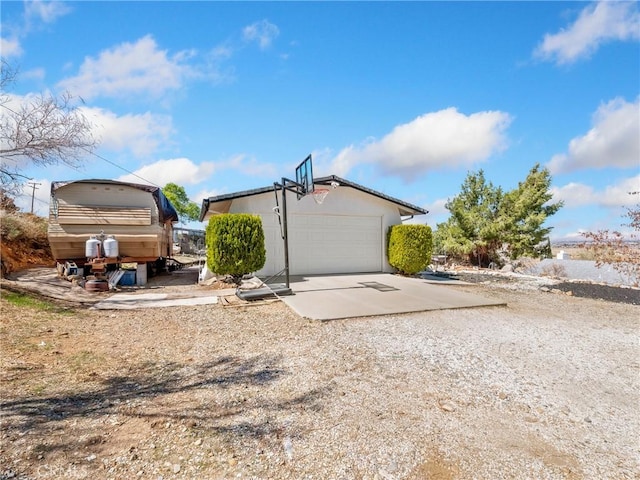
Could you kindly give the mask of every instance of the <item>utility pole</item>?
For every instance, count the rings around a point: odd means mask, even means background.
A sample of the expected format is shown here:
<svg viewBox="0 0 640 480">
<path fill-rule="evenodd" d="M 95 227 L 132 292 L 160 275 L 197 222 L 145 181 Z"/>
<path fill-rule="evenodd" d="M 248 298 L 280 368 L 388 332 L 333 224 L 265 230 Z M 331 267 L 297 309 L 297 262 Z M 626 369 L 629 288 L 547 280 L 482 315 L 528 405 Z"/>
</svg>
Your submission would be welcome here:
<svg viewBox="0 0 640 480">
<path fill-rule="evenodd" d="M 32 187 L 32 193 L 31 210 L 31 214 L 35 213 L 34 212 L 34 208 L 35 190 L 36 190 L 38 185 L 41 185 L 41 183 L 40 183 L 31 182 L 27 184 Z"/>
</svg>

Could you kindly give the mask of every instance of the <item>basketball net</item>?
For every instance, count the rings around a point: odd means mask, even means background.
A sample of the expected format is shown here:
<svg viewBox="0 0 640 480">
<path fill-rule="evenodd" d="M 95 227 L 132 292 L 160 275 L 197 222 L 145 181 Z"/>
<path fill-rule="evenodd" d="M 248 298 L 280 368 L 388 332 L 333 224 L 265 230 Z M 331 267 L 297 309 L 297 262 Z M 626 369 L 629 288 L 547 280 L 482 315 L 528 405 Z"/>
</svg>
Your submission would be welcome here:
<svg viewBox="0 0 640 480">
<path fill-rule="evenodd" d="M 315 188 L 313 192 L 312 193 L 314 200 L 317 204 L 322 204 L 329 192 L 329 189 L 325 188 Z"/>
</svg>

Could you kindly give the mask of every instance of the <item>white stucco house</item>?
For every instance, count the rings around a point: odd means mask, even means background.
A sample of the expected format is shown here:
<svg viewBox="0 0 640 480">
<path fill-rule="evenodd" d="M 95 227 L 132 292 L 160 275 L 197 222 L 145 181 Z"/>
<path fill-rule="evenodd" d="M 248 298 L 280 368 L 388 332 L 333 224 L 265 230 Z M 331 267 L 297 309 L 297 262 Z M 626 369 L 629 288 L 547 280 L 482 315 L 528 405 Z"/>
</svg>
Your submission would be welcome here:
<svg viewBox="0 0 640 480">
<path fill-rule="evenodd" d="M 333 175 L 314 179 L 316 188 L 339 184 L 336 188 L 331 189 L 322 204 L 317 204 L 311 194 L 297 200 L 295 193 L 287 192 L 287 211 L 290 273 L 294 275 L 353 273 L 374 272 L 391 272 L 395 269 L 388 264 L 386 253 L 386 235 L 389 227 L 413 216 L 427 214 L 425 209 Z M 284 269 L 284 246 L 279 219 L 273 208 L 277 206 L 274 186 L 259 188 L 211 197 L 203 200 L 199 221 L 207 221 L 213 215 L 228 213 L 249 213 L 261 216 L 265 234 L 266 262 L 264 268 L 256 274 L 262 276 L 274 275 Z M 281 189 L 277 194 L 277 202 L 281 204 Z"/>
</svg>

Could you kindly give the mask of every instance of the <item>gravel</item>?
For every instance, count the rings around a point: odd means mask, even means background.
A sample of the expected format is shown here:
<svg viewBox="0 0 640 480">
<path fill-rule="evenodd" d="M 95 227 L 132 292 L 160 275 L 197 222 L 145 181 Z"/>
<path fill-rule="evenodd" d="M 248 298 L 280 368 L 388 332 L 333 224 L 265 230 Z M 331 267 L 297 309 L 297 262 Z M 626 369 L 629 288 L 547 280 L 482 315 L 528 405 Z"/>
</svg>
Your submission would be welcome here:
<svg viewBox="0 0 640 480">
<path fill-rule="evenodd" d="M 541 291 L 538 282 L 513 281 L 454 287 L 507 301 L 508 307 L 477 308 L 322 322 L 303 321 L 279 302 L 157 309 L 128 312 L 77 311 L 71 315 L 19 309 L 2 300 L 2 381 L 6 387 L 0 404 L 3 414 L 0 478 L 106 478 L 193 479 L 197 478 L 314 479 L 479 479 L 638 479 L 640 424 L 640 348 L 638 340 L 639 310 L 635 305 L 565 295 L 556 290 Z"/>
</svg>

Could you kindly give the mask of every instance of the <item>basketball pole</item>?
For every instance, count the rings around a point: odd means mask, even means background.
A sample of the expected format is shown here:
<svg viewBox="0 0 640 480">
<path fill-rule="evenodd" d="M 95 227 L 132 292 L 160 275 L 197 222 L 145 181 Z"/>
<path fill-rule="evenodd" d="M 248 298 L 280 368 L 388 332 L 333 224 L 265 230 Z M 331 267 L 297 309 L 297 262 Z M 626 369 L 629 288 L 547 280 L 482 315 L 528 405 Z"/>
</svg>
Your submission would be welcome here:
<svg viewBox="0 0 640 480">
<path fill-rule="evenodd" d="M 284 252 L 284 260 L 285 266 L 284 270 L 285 274 L 285 282 L 286 288 L 290 288 L 289 250 L 288 233 L 288 219 L 286 193 L 288 189 L 297 194 L 300 190 L 300 185 L 296 182 L 285 177 L 282 177 L 280 184 L 275 181 L 274 186 L 277 189 L 282 189 L 281 204 L 282 202 L 282 209 L 279 215 L 282 222 L 282 232 Z M 290 185 L 295 185 L 295 187 L 289 186 Z"/>
<path fill-rule="evenodd" d="M 286 288 L 290 288 L 289 256 L 288 235 L 287 211 L 286 194 L 286 183 L 287 179 L 283 177 L 282 180 L 282 211 L 283 231 L 284 251 L 285 273 L 285 284 Z"/>
<path fill-rule="evenodd" d="M 296 182 L 285 177 L 281 178 L 281 184 L 274 183 L 275 188 L 282 188 L 282 210 L 279 214 L 282 228 L 283 245 L 284 249 L 285 273 L 286 288 L 290 289 L 289 241 L 288 243 L 288 219 L 287 208 L 286 191 L 290 190 L 296 194 L 299 201 L 304 196 L 313 192 L 313 173 L 311 159 L 311 153 L 296 167 Z M 276 203 L 277 201 L 277 191 L 276 193 Z"/>
</svg>

